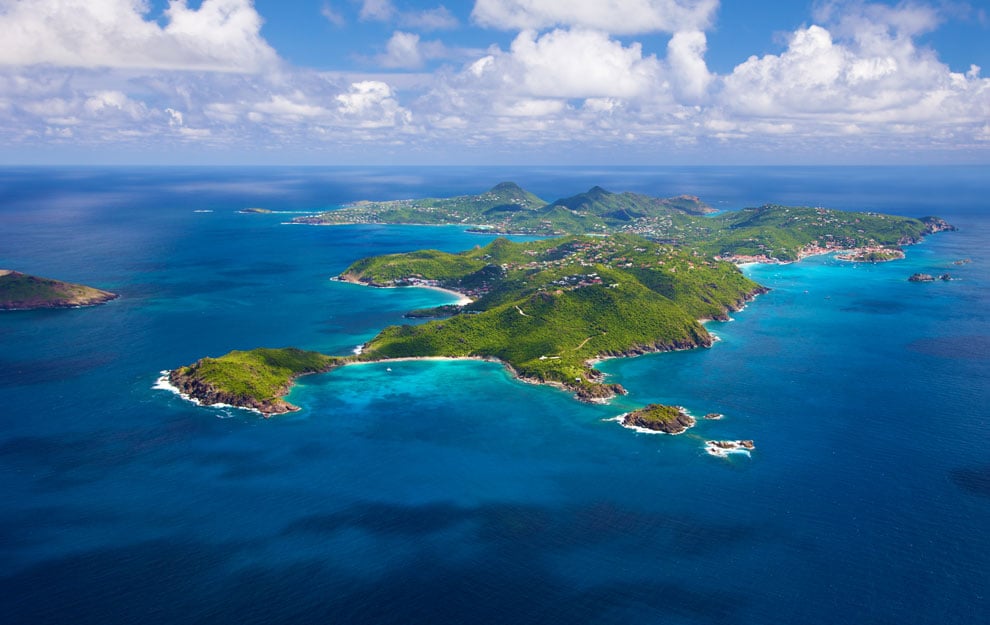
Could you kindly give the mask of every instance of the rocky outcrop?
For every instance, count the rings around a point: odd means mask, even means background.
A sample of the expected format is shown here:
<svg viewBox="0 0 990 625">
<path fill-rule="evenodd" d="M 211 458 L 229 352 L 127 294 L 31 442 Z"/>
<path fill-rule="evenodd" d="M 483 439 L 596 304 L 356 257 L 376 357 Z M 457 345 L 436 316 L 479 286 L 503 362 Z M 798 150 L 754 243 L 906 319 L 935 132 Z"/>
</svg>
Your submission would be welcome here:
<svg viewBox="0 0 990 625">
<path fill-rule="evenodd" d="M 578 385 L 573 388 L 575 392 L 575 397 L 582 401 L 593 403 L 599 403 L 611 399 L 616 396 L 623 395 L 627 393 L 626 389 L 620 384 L 609 384 L 593 383 L 591 384 Z"/>
<path fill-rule="evenodd" d="M 644 408 L 628 413 L 622 417 L 622 424 L 628 427 L 636 427 L 669 434 L 680 434 L 695 425 L 695 419 L 686 412 L 683 408 L 674 406 L 667 406 L 660 404 L 652 404 Z"/>
<path fill-rule="evenodd" d="M 914 273 L 908 279 L 909 282 L 933 282 L 937 280 L 948 281 L 952 280 L 951 274 L 946 273 L 937 276 L 931 274 L 921 273 Z"/>
<path fill-rule="evenodd" d="M 597 358 L 612 358 L 631 357 L 660 352 L 665 352 L 692 349 L 700 347 L 711 347 L 715 340 L 706 332 L 700 333 L 694 337 L 670 340 L 661 340 L 647 344 L 638 343 L 623 350 L 609 350 L 598 354 Z"/>
<path fill-rule="evenodd" d="M 957 231 L 956 227 L 950 224 L 942 218 L 933 216 L 927 216 L 920 219 L 925 224 L 927 233 L 932 234 L 945 231 Z"/>
<path fill-rule="evenodd" d="M 278 397 L 263 400 L 243 394 L 236 394 L 219 389 L 210 383 L 197 377 L 193 369 L 186 368 L 169 371 L 168 381 L 183 395 L 203 405 L 210 405 L 223 404 L 256 411 L 268 416 L 300 410 L 300 408 Z M 291 388 L 291 384 L 283 388 L 282 395 L 287 394 Z"/>
<path fill-rule="evenodd" d="M 741 453 L 746 454 L 755 449 L 755 443 L 751 440 L 709 440 L 705 442 L 705 450 L 708 454 L 719 457 L 726 457 L 731 453 Z"/>
</svg>

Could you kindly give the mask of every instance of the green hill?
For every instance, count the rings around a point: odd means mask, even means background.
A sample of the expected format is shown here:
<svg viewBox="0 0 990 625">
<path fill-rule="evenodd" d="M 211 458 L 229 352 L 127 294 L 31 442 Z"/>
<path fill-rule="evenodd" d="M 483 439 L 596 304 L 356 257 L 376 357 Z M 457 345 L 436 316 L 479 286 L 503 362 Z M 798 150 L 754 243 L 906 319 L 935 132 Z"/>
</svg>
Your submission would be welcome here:
<svg viewBox="0 0 990 625">
<path fill-rule="evenodd" d="M 293 222 L 325 225 L 373 223 L 408 224 L 479 224 L 502 220 L 518 213 L 530 212 L 546 205 L 545 201 L 511 182 L 504 182 L 498 184 L 485 193 L 444 198 L 429 198 L 413 200 L 398 200 L 377 202 L 363 201 L 341 209 L 325 212 L 318 215 L 294 218 Z"/>
<path fill-rule="evenodd" d="M 233 351 L 217 358 L 203 358 L 191 365 L 178 368 L 169 372 L 169 382 L 182 392 L 205 404 L 227 404 L 259 411 L 267 415 L 289 412 L 299 409 L 281 398 L 290 391 L 293 380 L 302 375 L 329 371 L 345 360 L 313 352 L 308 352 L 293 348 L 272 349 L 260 348 L 249 351 Z"/>
<path fill-rule="evenodd" d="M 596 186 L 583 193 L 547 203 L 511 182 L 503 182 L 482 194 L 441 199 L 403 200 L 387 202 L 366 202 L 346 208 L 294 219 L 297 223 L 324 224 L 389 223 L 398 224 L 471 224 L 471 231 L 556 236 L 564 234 L 636 234 L 658 242 L 673 243 L 722 258 L 745 257 L 766 261 L 794 261 L 807 254 L 870 247 L 898 246 L 917 242 L 923 235 L 953 228 L 936 216 L 917 219 L 867 212 L 838 211 L 823 208 L 770 205 L 710 215 L 716 211 L 696 197 L 685 195 L 669 198 L 661 198 L 628 192 L 614 193 Z"/>
<path fill-rule="evenodd" d="M 489 245 L 458 254 L 422 256 L 420 252 L 362 259 L 344 271 L 351 279 L 384 286 L 408 284 L 412 275 L 421 283 L 430 283 L 464 292 L 477 299 L 455 317 L 422 325 L 389 327 L 367 344 L 360 358 L 366 360 L 433 356 L 494 358 L 503 361 L 524 378 L 563 385 L 584 398 L 607 397 L 620 390 L 601 383 L 601 375 L 587 363 L 596 358 L 711 345 L 712 339 L 698 318 L 722 318 L 763 288 L 744 277 L 734 265 L 709 259 L 630 235 L 605 238 L 581 236 L 524 243 L 498 239 Z"/>
<path fill-rule="evenodd" d="M 117 295 L 109 292 L 82 285 L 33 276 L 10 270 L 0 270 L 0 310 L 26 310 L 44 308 L 65 308 L 96 305 L 115 299 Z"/>
<path fill-rule="evenodd" d="M 500 360 L 525 380 L 562 386 L 586 401 L 604 399 L 625 391 L 617 384 L 607 384 L 591 364 L 595 359 L 712 345 L 712 338 L 698 318 L 723 318 L 763 288 L 746 278 L 734 265 L 628 235 L 608 237 L 576 236 L 522 243 L 500 238 L 487 245 L 457 254 L 427 251 L 371 257 L 355 262 L 341 274 L 345 279 L 380 286 L 427 284 L 454 289 L 476 298 L 469 306 L 444 310 L 450 317 L 417 325 L 389 326 L 367 343 L 359 356 L 333 357 L 291 349 L 233 352 L 219 358 L 206 358 L 171 372 L 170 381 L 183 392 L 205 403 L 224 403 L 256 409 L 269 414 L 293 409 L 281 399 L 295 377 L 353 362 L 415 357 L 474 357 Z"/>
<path fill-rule="evenodd" d="M 658 198 L 632 193 L 612 193 L 597 186 L 585 193 L 562 199 L 550 204 L 512 182 L 501 182 L 484 194 L 381 202 L 362 202 L 340 209 L 294 219 L 296 223 L 321 224 L 399 223 L 412 224 L 469 224 L 486 231 L 550 235 L 614 232 L 631 222 L 706 214 L 715 211 L 695 197 L 685 195 L 672 198 Z"/>
</svg>

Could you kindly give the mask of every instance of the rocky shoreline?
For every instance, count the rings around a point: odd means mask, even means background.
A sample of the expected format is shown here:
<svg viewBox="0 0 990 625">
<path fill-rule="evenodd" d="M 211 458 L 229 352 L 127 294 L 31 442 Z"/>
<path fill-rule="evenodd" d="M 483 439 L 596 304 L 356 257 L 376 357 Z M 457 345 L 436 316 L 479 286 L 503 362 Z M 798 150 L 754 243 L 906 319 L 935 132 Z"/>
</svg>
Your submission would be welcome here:
<svg viewBox="0 0 990 625">
<path fill-rule="evenodd" d="M 267 417 L 301 410 L 300 408 L 286 401 L 280 397 L 262 400 L 243 394 L 236 394 L 221 390 L 191 374 L 184 374 L 177 368 L 168 372 L 167 378 L 169 383 L 182 396 L 202 405 L 210 406 L 219 405 L 231 406 L 258 412 Z M 282 395 L 288 394 L 291 389 L 291 383 L 282 389 Z"/>
</svg>

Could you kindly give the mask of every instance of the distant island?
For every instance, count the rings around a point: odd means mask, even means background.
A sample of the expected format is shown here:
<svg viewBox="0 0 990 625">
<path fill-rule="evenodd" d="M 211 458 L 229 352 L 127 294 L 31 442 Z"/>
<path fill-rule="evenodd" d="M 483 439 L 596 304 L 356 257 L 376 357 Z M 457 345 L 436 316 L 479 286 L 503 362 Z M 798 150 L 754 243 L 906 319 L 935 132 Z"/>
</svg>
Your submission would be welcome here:
<svg viewBox="0 0 990 625">
<path fill-rule="evenodd" d="M 504 182 L 479 195 L 357 203 L 347 207 L 293 219 L 294 223 L 321 225 L 378 224 L 466 225 L 471 232 L 557 236 L 571 234 L 634 234 L 658 242 L 693 248 L 704 254 L 738 262 L 792 262 L 810 255 L 841 251 L 889 248 L 916 243 L 925 235 L 955 228 L 938 217 L 908 218 L 869 212 L 848 212 L 815 207 L 769 205 L 719 213 L 696 196 L 686 195 L 662 198 L 633 193 L 614 193 L 597 186 L 586 192 L 549 203 L 511 182 Z M 879 253 L 876 260 L 882 256 L 895 255 L 893 251 Z"/>
<path fill-rule="evenodd" d="M 293 222 L 320 225 L 362 224 L 410 224 L 443 225 L 454 224 L 473 226 L 468 230 L 487 233 L 555 236 L 566 234 L 603 234 L 621 231 L 625 225 L 651 220 L 712 213 L 714 209 L 692 196 L 657 198 L 631 193 L 611 193 L 597 186 L 585 193 L 549 203 L 512 182 L 502 182 L 485 193 L 447 198 L 433 198 L 379 202 L 361 202 L 336 210 L 327 211 L 317 215 L 297 217 Z"/>
<path fill-rule="evenodd" d="M 744 276 L 734 262 L 792 262 L 808 255 L 841 251 L 887 258 L 896 246 L 915 244 L 926 234 L 955 229 L 939 217 L 915 219 L 870 213 L 853 213 L 817 208 L 772 205 L 713 215 L 713 210 L 693 195 L 662 199 L 628 193 L 611 193 L 597 186 L 580 195 L 548 203 L 512 183 L 502 183 L 480 195 L 440 199 L 369 202 L 292 221 L 311 224 L 386 223 L 469 224 L 495 231 L 541 234 L 576 231 L 580 234 L 522 243 L 500 237 L 485 246 L 455 254 L 432 250 L 369 257 L 356 261 L 334 279 L 379 288 L 418 286 L 446 289 L 464 297 L 461 304 L 408 312 L 409 316 L 433 319 L 420 325 L 389 326 L 349 356 L 332 356 L 290 348 L 237 351 L 167 372 L 168 383 L 179 392 L 201 403 L 237 405 L 271 415 L 296 409 L 283 399 L 295 378 L 353 363 L 426 358 L 472 358 L 499 361 L 521 380 L 564 388 L 583 401 L 605 401 L 626 391 L 619 384 L 608 383 L 594 365 L 599 359 L 711 346 L 714 340 L 701 321 L 721 320 L 767 289 Z M 674 408 L 656 405 L 630 414 L 632 425 L 654 429 L 689 427 L 695 421 Z"/>
<path fill-rule="evenodd" d="M 87 286 L 34 276 L 11 270 L 0 270 L 0 310 L 25 310 L 59 308 L 74 308 L 102 304 L 117 298 L 116 294 Z"/>
</svg>

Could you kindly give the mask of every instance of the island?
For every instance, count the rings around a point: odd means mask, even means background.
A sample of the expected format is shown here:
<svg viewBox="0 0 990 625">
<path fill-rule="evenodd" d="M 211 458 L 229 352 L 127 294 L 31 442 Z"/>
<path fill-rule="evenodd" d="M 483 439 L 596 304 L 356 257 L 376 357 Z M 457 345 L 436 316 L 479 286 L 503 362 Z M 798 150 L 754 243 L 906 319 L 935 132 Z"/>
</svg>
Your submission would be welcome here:
<svg viewBox="0 0 990 625">
<path fill-rule="evenodd" d="M 329 356 L 320 353 L 292 348 L 271 349 L 258 348 L 250 351 L 234 351 L 217 358 L 203 358 L 191 365 L 178 368 L 165 373 L 165 378 L 172 389 L 181 395 L 204 405 L 228 405 L 256 411 L 267 416 L 295 411 L 299 409 L 282 398 L 289 393 L 295 379 L 303 375 L 328 372 L 348 359 Z"/>
<path fill-rule="evenodd" d="M 716 211 L 696 197 L 684 195 L 670 198 L 658 198 L 632 193 L 612 193 L 597 186 L 584 193 L 549 203 L 512 182 L 502 182 L 484 193 L 446 198 L 433 198 L 379 202 L 362 201 L 339 209 L 293 219 L 295 223 L 322 225 L 368 224 L 417 224 L 438 225 L 455 224 L 471 226 L 470 231 L 487 233 L 553 236 L 568 234 L 606 233 L 619 231 L 622 226 L 645 220 L 667 219 L 671 216 L 705 215 Z"/>
<path fill-rule="evenodd" d="M 102 304 L 117 298 L 117 294 L 87 286 L 34 276 L 11 270 L 0 270 L 0 310 L 24 310 L 66 308 L 75 308 Z"/>
<path fill-rule="evenodd" d="M 296 377 L 354 363 L 427 358 L 472 358 L 500 362 L 519 380 L 562 388 L 584 402 L 604 402 L 626 391 L 620 384 L 608 382 L 595 365 L 601 359 L 712 346 L 714 339 L 702 322 L 724 319 L 767 289 L 743 275 L 736 262 L 792 262 L 809 255 L 854 250 L 886 250 L 920 241 L 927 234 L 955 229 L 937 216 L 915 219 L 878 214 L 771 205 L 718 214 L 693 195 L 662 199 L 628 193 L 612 193 L 600 188 L 549 203 L 507 181 L 478 196 L 364 203 L 293 220 L 297 223 L 332 225 L 367 223 L 454 223 L 501 232 L 576 233 L 520 243 L 503 237 L 457 254 L 433 250 L 374 256 L 355 261 L 333 279 L 371 288 L 424 287 L 445 289 L 463 297 L 458 304 L 411 311 L 406 315 L 429 321 L 387 327 L 349 356 L 332 356 L 292 349 L 235 351 L 218 358 L 206 358 L 167 373 L 169 384 L 187 397 L 206 404 L 224 403 L 276 415 L 296 408 L 283 400 Z M 689 427 L 695 420 L 678 409 L 655 405 L 622 417 L 634 426 L 659 431 Z"/>
<path fill-rule="evenodd" d="M 695 420 L 683 407 L 658 404 L 650 404 L 645 407 L 623 415 L 619 419 L 623 426 L 634 429 L 675 435 L 682 433 L 695 425 Z"/>
<path fill-rule="evenodd" d="M 930 216 L 917 219 L 870 212 L 839 211 L 820 207 L 784 206 L 771 204 L 734 211 L 719 212 L 695 196 L 685 194 L 663 198 L 627 192 L 613 193 L 597 185 L 586 192 L 548 203 L 512 182 L 504 182 L 479 195 L 359 203 L 317 214 L 293 218 L 294 223 L 318 225 L 393 224 L 463 225 L 476 232 L 552 236 L 572 234 L 634 234 L 653 241 L 692 248 L 709 255 L 737 262 L 787 263 L 812 255 L 853 250 L 886 250 L 877 255 L 892 260 L 895 247 L 917 243 L 926 235 L 955 228 L 940 218 Z"/>
<path fill-rule="evenodd" d="M 238 212 L 242 214 L 271 214 L 275 211 L 269 209 L 257 207 L 250 207 L 239 210 Z"/>
<path fill-rule="evenodd" d="M 951 275 L 947 273 L 942 274 L 937 277 L 931 274 L 923 273 L 914 273 L 908 279 L 909 282 L 935 282 L 936 280 L 951 281 L 952 279 Z"/>
</svg>

